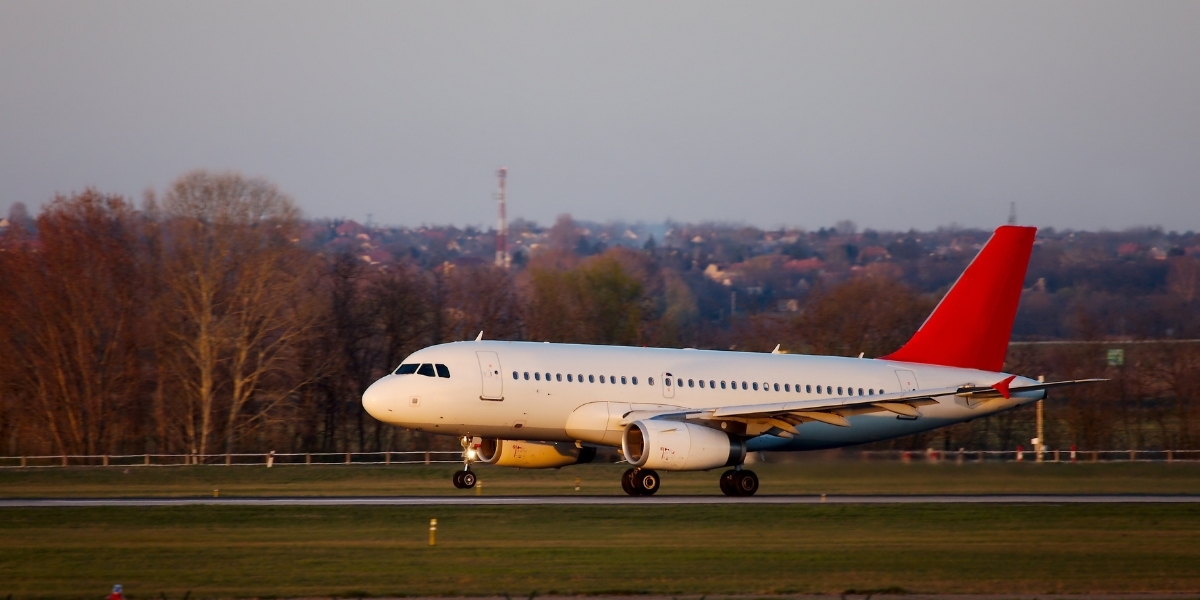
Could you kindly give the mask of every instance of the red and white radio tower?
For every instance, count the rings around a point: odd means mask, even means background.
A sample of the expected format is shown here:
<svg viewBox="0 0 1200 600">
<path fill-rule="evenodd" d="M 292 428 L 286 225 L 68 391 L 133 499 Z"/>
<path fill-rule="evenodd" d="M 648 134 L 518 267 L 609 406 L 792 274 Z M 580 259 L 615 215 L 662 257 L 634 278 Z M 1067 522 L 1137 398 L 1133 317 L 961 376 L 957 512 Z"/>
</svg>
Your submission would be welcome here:
<svg viewBox="0 0 1200 600">
<path fill-rule="evenodd" d="M 498 191 L 497 195 L 499 212 L 499 218 L 497 236 L 497 244 L 495 260 L 495 265 L 509 270 L 511 263 L 511 257 L 508 251 L 507 238 L 508 231 L 506 213 L 506 180 L 507 170 L 504 166 L 497 171 L 498 183 Z"/>
</svg>

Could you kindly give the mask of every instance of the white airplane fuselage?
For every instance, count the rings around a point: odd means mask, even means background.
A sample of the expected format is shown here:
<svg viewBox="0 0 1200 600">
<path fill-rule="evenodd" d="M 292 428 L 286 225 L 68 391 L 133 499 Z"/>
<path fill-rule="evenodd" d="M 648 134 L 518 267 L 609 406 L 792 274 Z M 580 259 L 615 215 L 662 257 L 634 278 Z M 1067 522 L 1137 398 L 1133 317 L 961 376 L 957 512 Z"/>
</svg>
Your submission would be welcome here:
<svg viewBox="0 0 1200 600">
<path fill-rule="evenodd" d="M 620 447 L 624 422 L 639 411 L 658 412 L 671 408 L 696 409 L 873 395 L 958 386 L 989 386 L 1009 376 L 1005 373 L 876 359 L 741 352 L 494 341 L 471 341 L 436 345 L 411 354 L 403 363 L 444 365 L 450 377 L 390 374 L 371 385 L 362 398 L 367 413 L 388 424 L 428 433 L 508 440 L 560 442 Z M 747 437 L 746 450 L 806 450 L 841 447 L 903 436 L 994 414 L 1045 397 L 1045 390 L 1032 390 L 983 401 L 953 395 L 938 397 L 918 407 L 919 417 L 878 410 L 847 412 L 848 427 L 812 421 L 797 425 L 797 435 L 761 434 Z M 1038 382 L 1018 376 L 1011 386 L 1033 385 Z"/>
</svg>

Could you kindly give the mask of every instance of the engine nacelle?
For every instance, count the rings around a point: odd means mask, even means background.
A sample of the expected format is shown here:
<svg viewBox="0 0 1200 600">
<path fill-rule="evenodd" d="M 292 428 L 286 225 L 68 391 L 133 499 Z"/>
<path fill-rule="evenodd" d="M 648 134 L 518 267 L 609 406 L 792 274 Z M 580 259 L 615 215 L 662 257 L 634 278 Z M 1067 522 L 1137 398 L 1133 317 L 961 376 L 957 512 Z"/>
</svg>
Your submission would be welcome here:
<svg viewBox="0 0 1200 600">
<path fill-rule="evenodd" d="M 574 464 L 589 463 L 595 458 L 596 449 L 591 447 L 580 448 L 568 443 L 482 439 L 476 448 L 476 456 L 480 462 L 506 467 L 529 468 L 555 468 Z"/>
<path fill-rule="evenodd" d="M 740 464 L 746 457 L 746 447 L 743 441 L 718 430 L 686 422 L 665 420 L 637 420 L 626 426 L 622 439 L 622 448 L 626 460 L 635 467 L 666 470 L 704 470 Z"/>
</svg>

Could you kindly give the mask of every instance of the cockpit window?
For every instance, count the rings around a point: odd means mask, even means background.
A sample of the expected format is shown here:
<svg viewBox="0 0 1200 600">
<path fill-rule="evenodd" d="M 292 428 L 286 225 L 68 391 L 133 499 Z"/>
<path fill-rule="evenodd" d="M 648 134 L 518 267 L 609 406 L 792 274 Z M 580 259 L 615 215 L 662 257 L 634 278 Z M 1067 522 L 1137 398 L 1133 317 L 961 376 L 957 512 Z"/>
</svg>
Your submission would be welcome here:
<svg viewBox="0 0 1200 600">
<path fill-rule="evenodd" d="M 395 372 L 396 375 L 403 375 L 415 373 L 418 367 L 418 364 L 412 363 L 403 364 L 398 367 Z"/>
<path fill-rule="evenodd" d="M 435 365 L 426 363 L 420 365 L 416 372 L 421 375 L 429 377 L 435 377 L 434 366 Z"/>
<path fill-rule="evenodd" d="M 437 364 L 435 365 L 438 377 L 443 378 L 449 378 L 450 374 L 449 370 L 447 366 L 443 364 Z"/>
</svg>

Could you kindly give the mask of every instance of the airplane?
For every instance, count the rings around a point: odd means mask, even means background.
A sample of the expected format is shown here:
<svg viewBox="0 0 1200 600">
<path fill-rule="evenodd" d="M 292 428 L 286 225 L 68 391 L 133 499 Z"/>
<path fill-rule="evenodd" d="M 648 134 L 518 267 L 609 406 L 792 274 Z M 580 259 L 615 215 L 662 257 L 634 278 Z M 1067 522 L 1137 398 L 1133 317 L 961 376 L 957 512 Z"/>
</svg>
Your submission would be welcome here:
<svg viewBox="0 0 1200 600">
<path fill-rule="evenodd" d="M 743 466 L 748 452 L 797 451 L 843 447 L 904 436 L 987 416 L 1045 398 L 1050 389 L 1102 380 L 1096 379 L 1044 382 L 1001 371 L 1037 228 L 1007 225 L 999 227 L 910 340 L 891 354 L 874 358 L 768 353 L 482 340 L 454 342 L 424 348 L 406 357 L 394 371 L 372 384 L 362 395 L 363 409 L 381 422 L 417 431 L 459 437 L 464 450 L 464 467 L 453 475 L 453 484 L 462 490 L 476 485 L 473 462 L 519 468 L 555 468 L 593 461 L 599 447 L 615 448 L 629 465 L 620 482 L 628 495 L 649 496 L 661 489 L 660 471 L 724 470 L 718 480 L 720 490 L 728 496 L 751 496 L 759 489 L 758 475 Z"/>
</svg>

